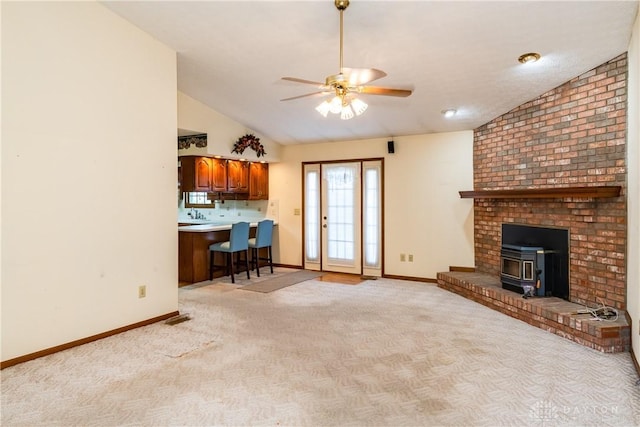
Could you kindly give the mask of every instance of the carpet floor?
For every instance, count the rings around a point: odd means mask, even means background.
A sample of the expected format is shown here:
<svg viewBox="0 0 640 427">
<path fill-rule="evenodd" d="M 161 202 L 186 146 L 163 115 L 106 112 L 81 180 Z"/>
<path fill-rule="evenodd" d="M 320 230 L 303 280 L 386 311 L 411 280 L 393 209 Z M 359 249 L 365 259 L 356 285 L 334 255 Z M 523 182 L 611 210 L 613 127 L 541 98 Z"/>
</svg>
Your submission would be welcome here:
<svg viewBox="0 0 640 427">
<path fill-rule="evenodd" d="M 5 369 L 1 373 L 1 425 L 6 426 L 205 426 L 209 425 L 248 426 L 630 426 L 640 425 L 640 389 L 629 353 L 605 354 L 594 351 L 499 313 L 430 284 L 387 279 L 367 280 L 355 287 L 311 279 L 270 293 L 242 292 L 238 288 L 249 283 L 245 278 L 232 285 L 225 279 L 179 288 L 180 311 L 192 319 L 172 326 L 161 322 Z"/>
</svg>

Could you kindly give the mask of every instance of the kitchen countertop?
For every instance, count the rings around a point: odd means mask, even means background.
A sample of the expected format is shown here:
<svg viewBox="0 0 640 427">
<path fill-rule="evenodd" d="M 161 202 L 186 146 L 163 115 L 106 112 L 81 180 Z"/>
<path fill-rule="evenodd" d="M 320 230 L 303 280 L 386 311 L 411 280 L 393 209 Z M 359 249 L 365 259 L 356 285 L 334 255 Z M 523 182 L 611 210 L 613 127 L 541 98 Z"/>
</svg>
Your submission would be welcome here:
<svg viewBox="0 0 640 427">
<path fill-rule="evenodd" d="M 191 225 L 179 226 L 178 229 L 179 232 L 189 232 L 202 233 L 214 231 L 223 231 L 230 230 L 233 223 L 242 222 L 248 222 L 239 220 L 240 221 L 210 221 L 206 223 L 197 224 Z M 258 222 L 250 222 L 250 227 L 257 227 Z M 277 225 L 274 221 L 274 226 Z"/>
<path fill-rule="evenodd" d="M 190 219 L 179 219 L 178 222 L 179 224 L 192 225 L 208 224 L 216 222 L 217 223 L 226 223 L 230 221 L 226 221 L 218 220 L 220 221 L 215 221 L 212 219 L 192 219 L 188 218 Z"/>
</svg>

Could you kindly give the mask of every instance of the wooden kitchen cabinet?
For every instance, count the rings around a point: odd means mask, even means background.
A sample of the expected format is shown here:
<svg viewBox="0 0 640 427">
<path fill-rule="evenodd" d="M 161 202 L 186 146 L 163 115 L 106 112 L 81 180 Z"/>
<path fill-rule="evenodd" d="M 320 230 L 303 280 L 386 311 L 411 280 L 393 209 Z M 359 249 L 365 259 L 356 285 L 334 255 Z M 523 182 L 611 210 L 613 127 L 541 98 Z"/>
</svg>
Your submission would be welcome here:
<svg viewBox="0 0 640 427">
<path fill-rule="evenodd" d="M 238 195 L 232 197 L 244 200 L 267 200 L 269 183 L 268 174 L 268 164 L 256 162 L 252 163 L 239 160 L 230 160 L 197 156 L 181 156 L 180 161 L 180 192 L 232 193 Z"/>
<path fill-rule="evenodd" d="M 227 160 L 227 192 L 236 193 L 249 193 L 249 163 L 245 161 L 235 160 Z"/>
<path fill-rule="evenodd" d="M 268 163 L 251 163 L 249 169 L 249 200 L 268 200 L 269 196 L 269 184 Z"/>
<path fill-rule="evenodd" d="M 226 160 L 199 156 L 184 156 L 180 157 L 181 167 L 181 191 L 186 192 L 223 192 L 227 191 L 227 179 Z"/>
<path fill-rule="evenodd" d="M 223 192 L 227 191 L 227 161 L 223 159 L 214 158 L 212 159 L 211 176 L 211 192 Z"/>
<path fill-rule="evenodd" d="M 211 181 L 212 159 L 206 157 L 194 156 L 184 156 L 180 158 L 182 179 L 181 182 L 181 191 L 186 192 L 211 192 Z"/>
</svg>

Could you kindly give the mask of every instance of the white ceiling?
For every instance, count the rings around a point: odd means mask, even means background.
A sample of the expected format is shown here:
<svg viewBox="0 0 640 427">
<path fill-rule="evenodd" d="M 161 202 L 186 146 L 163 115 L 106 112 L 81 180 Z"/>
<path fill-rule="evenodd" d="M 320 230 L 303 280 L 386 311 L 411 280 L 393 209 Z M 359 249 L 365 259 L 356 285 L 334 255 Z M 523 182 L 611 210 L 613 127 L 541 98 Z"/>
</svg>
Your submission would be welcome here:
<svg viewBox="0 0 640 427">
<path fill-rule="evenodd" d="M 361 95 L 370 108 L 361 116 L 345 121 L 332 114 L 325 118 L 313 110 L 324 98 L 310 97 L 283 102 L 279 99 L 315 92 L 316 87 L 280 80 L 285 76 L 323 82 L 326 76 L 339 72 L 339 13 L 332 0 L 263 1 L 107 1 L 102 4 L 178 52 L 178 89 L 267 138 L 283 144 L 335 141 L 398 136 L 473 129 L 626 51 L 639 1 L 383 1 L 353 0 L 344 14 L 344 66 L 356 68 L 378 68 L 389 74 L 371 85 L 414 89 L 409 98 Z M 532 65 L 518 64 L 517 56 L 530 51 L 539 52 L 543 59 Z M 452 119 L 445 119 L 440 111 L 455 107 L 459 113 Z"/>
</svg>

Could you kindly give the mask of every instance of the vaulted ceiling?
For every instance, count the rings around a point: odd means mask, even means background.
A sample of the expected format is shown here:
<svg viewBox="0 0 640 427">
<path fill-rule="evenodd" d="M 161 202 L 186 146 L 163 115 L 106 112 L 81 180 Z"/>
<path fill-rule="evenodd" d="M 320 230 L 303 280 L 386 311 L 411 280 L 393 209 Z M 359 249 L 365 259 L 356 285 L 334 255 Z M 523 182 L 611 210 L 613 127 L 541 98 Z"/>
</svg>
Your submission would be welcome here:
<svg viewBox="0 0 640 427">
<path fill-rule="evenodd" d="M 371 85 L 412 89 L 414 94 L 406 98 L 369 95 L 358 95 L 370 106 L 364 115 L 341 121 L 339 115 L 322 116 L 314 109 L 325 97 L 311 96 L 284 102 L 279 100 L 316 91 L 315 86 L 281 80 L 285 75 L 320 82 L 339 71 L 339 13 L 332 0 L 312 1 L 105 1 L 103 5 L 177 51 L 179 90 L 264 136 L 282 144 L 337 141 L 473 129 L 626 51 L 639 1 L 382 1 L 352 0 L 344 15 L 344 66 L 358 68 L 378 68 L 388 74 Z M 543 58 L 534 64 L 521 65 L 516 59 L 525 52 L 539 52 Z M 446 119 L 441 112 L 449 107 L 458 110 L 454 117 Z"/>
</svg>

